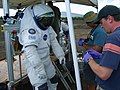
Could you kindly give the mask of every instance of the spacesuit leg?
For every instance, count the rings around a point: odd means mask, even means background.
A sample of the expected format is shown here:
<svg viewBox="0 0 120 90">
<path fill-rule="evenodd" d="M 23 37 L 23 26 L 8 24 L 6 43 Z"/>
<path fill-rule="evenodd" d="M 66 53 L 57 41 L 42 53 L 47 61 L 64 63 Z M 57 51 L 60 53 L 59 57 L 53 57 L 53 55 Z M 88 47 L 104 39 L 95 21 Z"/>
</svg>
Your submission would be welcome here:
<svg viewBox="0 0 120 90">
<path fill-rule="evenodd" d="M 48 90 L 57 90 L 58 81 L 58 77 L 55 75 L 53 78 L 52 77 L 48 83 L 48 88 L 49 86 Z"/>
</svg>

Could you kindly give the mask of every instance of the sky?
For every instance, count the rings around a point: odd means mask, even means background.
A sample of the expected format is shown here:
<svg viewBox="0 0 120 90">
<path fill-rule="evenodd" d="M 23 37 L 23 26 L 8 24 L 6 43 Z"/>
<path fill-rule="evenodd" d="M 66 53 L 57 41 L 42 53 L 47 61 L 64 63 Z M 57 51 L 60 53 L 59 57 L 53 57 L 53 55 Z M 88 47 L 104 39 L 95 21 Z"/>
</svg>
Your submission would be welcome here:
<svg viewBox="0 0 120 90">
<path fill-rule="evenodd" d="M 98 12 L 103 6 L 108 5 L 114 5 L 120 8 L 120 0 L 98 0 Z"/>
<path fill-rule="evenodd" d="M 92 10 L 93 11 L 97 12 L 96 8 L 95 8 L 91 6 L 82 5 L 78 4 L 80 5 L 76 4 L 70 4 L 72 14 L 73 13 L 82 14 L 83 15 L 87 12 Z M 65 3 L 59 2 L 61 3 L 55 3 L 53 4 L 59 8 L 61 12 L 66 12 L 66 10 Z M 13 10 L 13 9 L 8 12 L 10 12 L 10 16 L 14 16 L 16 12 L 16 10 Z M 0 16 L 1 16 L 5 15 L 3 13 L 3 9 L 0 9 Z M 62 9 L 61 7 L 62 5 Z"/>
<path fill-rule="evenodd" d="M 14 16 L 16 12 L 17 11 L 13 9 L 10 9 L 9 13 L 10 11 L 10 16 Z M 0 16 L 4 16 L 3 9 L 0 9 Z"/>
<path fill-rule="evenodd" d="M 98 6 L 98 10 L 95 8 L 91 6 L 82 5 L 78 4 L 80 5 L 76 4 L 70 4 L 72 14 L 73 13 L 82 14 L 83 15 L 89 11 L 94 11 L 96 14 L 97 12 L 98 11 L 104 6 L 107 4 L 112 4 L 117 6 L 120 7 L 120 0 L 98 0 L 98 4 L 99 2 Z M 66 8 L 65 3 L 62 2 L 56 3 L 53 4 L 59 8 L 61 12 L 66 12 Z M 10 16 L 14 16 L 16 12 L 16 10 L 10 10 Z M 1 16 L 5 15 L 3 13 L 3 9 L 0 9 L 0 16 Z"/>
<path fill-rule="evenodd" d="M 82 5 L 78 4 L 70 4 L 72 14 L 73 13 L 82 14 L 83 15 L 89 11 L 92 11 L 97 12 L 97 9 L 91 6 Z M 53 4 L 59 8 L 61 12 L 65 12 L 66 10 L 66 8 L 65 3 L 59 2 L 61 3 L 55 3 Z M 61 7 L 62 5 L 62 9 Z"/>
</svg>

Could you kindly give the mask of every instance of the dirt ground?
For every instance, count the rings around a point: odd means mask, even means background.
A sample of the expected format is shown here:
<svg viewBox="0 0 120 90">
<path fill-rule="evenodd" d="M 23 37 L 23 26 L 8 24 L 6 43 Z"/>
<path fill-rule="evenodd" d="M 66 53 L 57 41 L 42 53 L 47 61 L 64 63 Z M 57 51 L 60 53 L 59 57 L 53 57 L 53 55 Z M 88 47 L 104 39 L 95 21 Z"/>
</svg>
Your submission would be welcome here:
<svg viewBox="0 0 120 90">
<path fill-rule="evenodd" d="M 76 48 L 78 52 L 80 52 L 84 49 L 82 47 L 78 46 L 78 42 L 79 38 L 87 38 L 87 35 L 90 31 L 90 27 L 88 27 L 84 21 L 80 20 L 75 20 L 73 21 L 74 27 L 74 32 L 76 44 Z"/>
<path fill-rule="evenodd" d="M 4 37 L 4 33 L 0 31 L 0 59 L 1 59 L 5 58 L 5 44 Z"/>
</svg>

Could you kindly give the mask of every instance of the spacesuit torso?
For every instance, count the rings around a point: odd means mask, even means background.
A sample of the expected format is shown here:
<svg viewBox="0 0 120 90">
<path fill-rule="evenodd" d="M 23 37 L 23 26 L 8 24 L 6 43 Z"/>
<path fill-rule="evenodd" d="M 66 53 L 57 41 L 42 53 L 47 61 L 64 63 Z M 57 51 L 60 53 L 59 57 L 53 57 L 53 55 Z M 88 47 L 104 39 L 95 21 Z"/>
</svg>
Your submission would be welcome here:
<svg viewBox="0 0 120 90">
<path fill-rule="evenodd" d="M 19 35 L 20 39 L 20 42 L 23 46 L 23 52 L 24 50 L 24 49 L 26 46 L 33 45 L 37 46 L 37 50 L 41 60 L 44 61 L 46 60 L 44 59 L 49 59 L 50 50 L 49 52 L 50 44 L 50 39 L 55 38 L 56 34 L 52 28 L 51 26 L 50 28 L 47 29 L 49 30 L 41 31 L 43 30 L 39 31 L 38 31 L 34 29 L 25 30 Z"/>
<path fill-rule="evenodd" d="M 44 62 L 49 59 L 50 50 L 49 52 L 50 42 L 49 31 L 47 29 L 46 31 L 42 31 L 41 36 L 41 38 L 38 44 L 38 49 L 37 47 L 38 54 L 39 54 L 42 61 Z"/>
<path fill-rule="evenodd" d="M 46 77 L 51 78 L 55 75 L 55 70 L 51 62 L 50 55 L 50 40 L 55 38 L 56 34 L 51 27 L 47 30 L 44 31 L 40 30 L 42 31 L 38 31 L 32 28 L 33 29 L 23 30 L 19 35 L 20 42 L 23 46 L 23 52 L 25 49 L 25 47 L 28 47 L 32 45 L 36 47 L 36 50 L 39 57 L 35 56 L 36 57 L 31 59 L 27 57 L 24 59 L 26 59 L 25 61 L 25 65 L 27 69 L 28 74 L 29 73 L 28 71 L 31 66 L 33 66 L 30 64 L 34 62 L 37 63 L 39 65 L 41 64 L 45 67 L 41 67 L 44 68 L 40 71 L 37 72 L 41 72 L 42 70 L 46 72 L 44 72 L 46 76 Z M 36 82 L 40 82 L 42 81 L 37 81 L 37 79 L 35 77 L 37 76 L 31 75 L 32 73 L 32 71 L 30 75 L 29 77 L 33 78 L 31 79 L 31 83 L 34 85 Z M 33 53 L 34 55 L 34 52 Z"/>
</svg>

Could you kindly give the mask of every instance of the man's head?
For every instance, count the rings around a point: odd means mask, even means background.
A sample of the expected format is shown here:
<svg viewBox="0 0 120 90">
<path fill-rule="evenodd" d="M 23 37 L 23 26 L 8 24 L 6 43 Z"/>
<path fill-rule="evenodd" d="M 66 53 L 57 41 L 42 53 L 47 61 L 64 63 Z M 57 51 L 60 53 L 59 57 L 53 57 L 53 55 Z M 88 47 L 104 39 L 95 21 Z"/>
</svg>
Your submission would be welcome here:
<svg viewBox="0 0 120 90">
<path fill-rule="evenodd" d="M 97 25 L 93 24 L 93 22 L 96 18 L 97 14 L 95 12 L 91 11 L 87 12 L 83 17 L 83 19 L 87 24 L 88 26 L 93 27 Z"/>
<path fill-rule="evenodd" d="M 51 26 L 54 19 L 54 14 L 52 9 L 48 6 L 44 4 L 37 4 L 39 5 L 35 5 L 31 7 L 31 12 L 34 20 L 37 25 L 41 30 L 45 30 L 49 28 L 49 26 Z"/>
<path fill-rule="evenodd" d="M 83 16 L 83 20 L 87 23 L 88 22 L 93 22 L 96 18 L 96 13 L 92 12 L 94 11 L 90 11 L 88 12 Z"/>
<path fill-rule="evenodd" d="M 100 10 L 96 19 L 94 22 L 95 23 L 100 23 L 103 28 L 104 28 L 107 33 L 112 33 L 116 28 L 120 26 L 120 12 L 119 8 L 115 7 L 117 6 L 109 5 L 107 5 Z"/>
<path fill-rule="evenodd" d="M 100 20 L 103 18 L 107 17 L 109 14 L 110 16 L 119 15 L 120 13 L 120 9 L 118 7 L 111 5 L 107 5 L 103 7 L 99 12 L 96 19 L 95 19 L 94 23 L 100 23 Z"/>
</svg>

